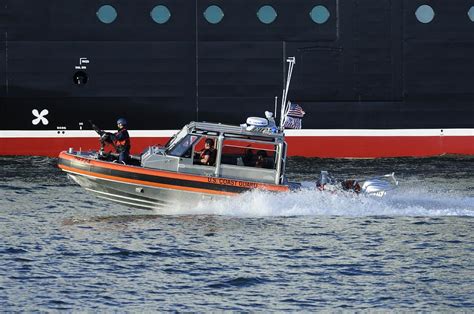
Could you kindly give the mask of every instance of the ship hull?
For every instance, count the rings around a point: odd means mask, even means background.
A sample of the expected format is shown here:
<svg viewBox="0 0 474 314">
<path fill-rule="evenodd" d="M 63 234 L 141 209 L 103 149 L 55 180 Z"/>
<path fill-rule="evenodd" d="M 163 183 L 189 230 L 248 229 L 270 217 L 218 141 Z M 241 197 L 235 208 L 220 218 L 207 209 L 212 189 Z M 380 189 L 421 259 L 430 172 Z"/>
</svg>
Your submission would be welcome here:
<svg viewBox="0 0 474 314">
<path fill-rule="evenodd" d="M 289 131 L 290 155 L 318 157 L 356 157 L 360 158 L 460 154 L 474 155 L 474 95 L 472 84 L 474 45 L 474 6 L 469 0 L 444 0 L 430 4 L 409 0 L 326 0 L 316 3 L 311 0 L 275 0 L 268 4 L 254 0 L 226 0 L 219 3 L 222 21 L 208 22 L 207 10 L 216 3 L 206 0 L 171 0 L 163 4 L 169 11 L 169 20 L 159 23 L 152 18 L 157 5 L 147 0 L 108 4 L 105 10 L 113 10 L 114 14 L 101 18 L 102 1 L 63 2 L 55 0 L 0 0 L 0 111 L 2 118 L 0 129 L 0 155 L 39 155 L 56 156 L 58 152 L 70 146 L 86 149 L 97 147 L 88 120 L 105 129 L 113 129 L 117 118 L 128 119 L 136 153 L 151 143 L 164 142 L 177 127 L 191 121 L 206 121 L 233 124 L 243 123 L 250 116 L 263 116 L 264 111 L 273 111 L 275 95 L 280 100 L 286 77 L 286 58 L 292 56 L 297 59 L 287 99 L 301 105 L 305 112 L 302 131 Z M 263 5 L 271 5 L 275 11 L 275 21 L 261 22 Z"/>
</svg>

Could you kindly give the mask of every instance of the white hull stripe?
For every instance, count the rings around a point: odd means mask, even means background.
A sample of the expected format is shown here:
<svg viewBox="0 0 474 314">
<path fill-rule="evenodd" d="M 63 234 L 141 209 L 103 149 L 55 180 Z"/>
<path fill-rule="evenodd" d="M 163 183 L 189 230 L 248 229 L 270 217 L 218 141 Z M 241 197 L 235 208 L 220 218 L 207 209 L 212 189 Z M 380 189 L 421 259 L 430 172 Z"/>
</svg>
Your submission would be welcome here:
<svg viewBox="0 0 474 314">
<path fill-rule="evenodd" d="M 117 194 L 108 193 L 97 190 L 95 190 L 90 188 L 86 188 L 84 189 L 95 193 L 100 194 L 107 196 L 112 196 L 117 198 L 124 199 L 124 203 L 125 201 L 125 200 L 138 202 L 145 203 L 143 204 L 147 203 L 151 205 L 157 205 L 157 202 L 152 202 L 144 200 L 137 198 L 133 198 L 127 197 Z M 132 204 L 136 204 L 138 203 L 134 203 Z M 133 203 L 128 203 L 131 204 Z"/>
<path fill-rule="evenodd" d="M 144 208 L 155 209 L 159 209 L 159 207 L 157 206 L 140 204 L 121 200 L 116 198 L 103 196 L 104 195 L 95 195 L 99 198 L 105 199 L 111 201 L 120 203 L 125 205 L 129 205 Z M 95 193 L 98 191 L 88 190 L 94 193 Z M 116 196 L 115 194 L 114 196 Z"/>
<path fill-rule="evenodd" d="M 126 197 L 116 194 L 107 193 L 92 189 L 88 188 L 85 188 L 85 190 L 95 193 L 97 197 L 112 201 L 113 201 L 127 205 L 135 206 L 144 208 L 155 209 L 159 209 L 167 205 L 163 204 L 162 204 L 157 201 L 158 202 L 150 202 L 146 201 L 136 198 L 137 199 L 133 198 Z"/>
<path fill-rule="evenodd" d="M 378 129 L 302 129 L 298 130 L 286 130 L 285 133 L 288 137 L 374 137 L 399 136 L 426 136 L 474 136 L 474 129 L 386 129 L 382 130 Z M 25 131 L 21 130 L 13 131 L 8 131 L 2 130 L 0 133 L 0 138 L 98 138 L 98 134 L 93 131 L 88 130 L 32 131 Z M 169 138 L 179 130 L 129 130 L 131 138 Z"/>
</svg>

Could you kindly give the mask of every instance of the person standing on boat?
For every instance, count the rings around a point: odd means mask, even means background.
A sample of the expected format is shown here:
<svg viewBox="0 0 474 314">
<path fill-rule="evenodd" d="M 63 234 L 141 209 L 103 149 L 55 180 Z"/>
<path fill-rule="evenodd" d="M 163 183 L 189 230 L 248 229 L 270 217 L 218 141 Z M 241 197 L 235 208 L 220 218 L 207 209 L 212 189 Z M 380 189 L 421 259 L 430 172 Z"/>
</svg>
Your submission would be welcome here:
<svg viewBox="0 0 474 314">
<path fill-rule="evenodd" d="M 205 140 L 205 144 L 204 149 L 201 153 L 200 156 L 200 163 L 204 165 L 208 165 L 212 166 L 215 164 L 216 152 L 214 146 L 214 141 L 209 138 Z"/>
<path fill-rule="evenodd" d="M 127 130 L 127 122 L 125 118 L 120 118 L 117 121 L 118 132 L 114 133 L 113 139 L 114 145 L 116 150 L 119 155 L 118 161 L 125 164 L 129 158 L 131 145 L 130 142 L 130 138 L 129 134 Z"/>
</svg>

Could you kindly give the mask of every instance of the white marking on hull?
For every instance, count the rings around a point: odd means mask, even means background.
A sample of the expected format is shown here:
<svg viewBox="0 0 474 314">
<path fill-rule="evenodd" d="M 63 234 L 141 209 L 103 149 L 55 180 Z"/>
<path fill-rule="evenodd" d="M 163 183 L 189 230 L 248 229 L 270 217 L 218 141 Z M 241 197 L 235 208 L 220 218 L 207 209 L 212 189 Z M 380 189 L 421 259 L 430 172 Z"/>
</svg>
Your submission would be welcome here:
<svg viewBox="0 0 474 314">
<path fill-rule="evenodd" d="M 139 204 L 131 203 L 133 202 L 128 202 L 120 200 L 113 198 L 108 197 L 101 195 L 96 195 L 96 197 L 103 199 L 109 200 L 110 201 L 119 203 L 133 206 L 137 207 L 153 209 L 157 209 L 161 207 L 155 206 L 151 206 Z"/>
<path fill-rule="evenodd" d="M 144 200 L 137 198 L 128 197 L 116 194 L 100 191 L 89 188 L 86 188 L 84 189 L 95 193 L 100 194 L 122 198 L 128 200 L 137 201 L 150 204 L 153 205 L 157 204 L 157 202 L 159 202 L 163 203 L 166 201 L 160 201 L 158 200 L 155 202 Z"/>
</svg>

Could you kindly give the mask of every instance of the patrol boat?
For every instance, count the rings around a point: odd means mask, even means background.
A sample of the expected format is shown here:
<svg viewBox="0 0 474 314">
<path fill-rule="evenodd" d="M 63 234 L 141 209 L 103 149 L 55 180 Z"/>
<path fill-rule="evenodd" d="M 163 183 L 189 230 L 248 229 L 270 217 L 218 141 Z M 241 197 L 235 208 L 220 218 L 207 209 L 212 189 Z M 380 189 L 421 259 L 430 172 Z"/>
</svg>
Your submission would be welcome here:
<svg viewBox="0 0 474 314">
<path fill-rule="evenodd" d="M 183 127 L 165 146 L 149 146 L 141 156 L 132 156 L 128 164 L 117 163 L 115 154 L 102 154 L 98 151 L 83 152 L 74 150 L 64 151 L 59 155 L 59 166 L 72 179 L 87 190 L 95 193 L 98 197 L 137 207 L 151 209 L 176 206 L 182 204 L 192 206 L 203 200 L 213 200 L 255 190 L 274 192 L 287 192 L 301 189 L 301 184 L 289 182 L 285 175 L 287 146 L 283 132 L 261 126 L 265 118 L 251 118 L 246 120 L 257 122 L 261 125 L 236 126 L 217 123 L 199 122 L 192 122 Z M 374 179 L 363 182 L 344 181 L 339 184 L 327 179 L 327 173 L 324 172 L 317 185 L 320 190 L 346 190 L 352 192 L 382 196 L 393 187 L 389 182 L 381 179 Z M 215 159 L 210 165 L 202 165 L 199 152 L 207 139 L 212 139 L 215 144 Z"/>
<path fill-rule="evenodd" d="M 100 197 L 135 206 L 147 208 L 153 208 L 180 203 L 194 203 L 203 199 L 213 199 L 224 196 L 229 196 L 257 189 L 269 191 L 282 192 L 290 190 L 290 185 L 286 183 L 285 175 L 286 145 L 283 132 L 269 133 L 250 130 L 244 127 L 215 123 L 191 122 L 173 137 L 166 146 L 151 146 L 140 156 L 131 156 L 131 163 L 125 165 L 112 161 L 113 155 L 104 156 L 95 151 L 83 152 L 70 150 L 59 155 L 59 167 L 67 173 L 77 183 Z M 215 143 L 215 162 L 209 165 L 201 165 L 198 151 L 203 148 L 205 140 L 211 138 Z M 265 152 L 265 164 L 258 168 L 257 160 L 257 152 Z"/>
<path fill-rule="evenodd" d="M 102 144 L 100 150 L 84 152 L 70 149 L 59 154 L 59 166 L 72 179 L 87 190 L 93 192 L 99 197 L 132 206 L 151 209 L 176 206 L 183 204 L 192 206 L 203 200 L 213 200 L 255 190 L 274 192 L 287 192 L 300 189 L 302 184 L 289 182 L 285 174 L 286 166 L 287 144 L 285 140 L 284 123 L 291 104 L 286 101 L 295 59 L 288 58 L 289 66 L 287 81 L 282 97 L 280 117 L 280 126 L 276 125 L 273 112 L 266 112 L 264 117 L 248 117 L 245 124 L 238 125 L 204 122 L 192 122 L 186 125 L 163 146 L 155 145 L 150 146 L 139 156 L 131 156 L 126 164 L 119 163 L 113 153 L 104 153 Z M 326 186 L 339 186 L 355 193 L 365 193 L 381 196 L 393 186 L 387 181 L 377 178 L 362 186 L 356 181 L 336 184 L 323 173 L 316 190 L 325 190 Z M 202 165 L 204 147 L 210 138 L 213 145 L 208 152 L 210 161 Z M 102 139 L 107 138 L 107 133 L 96 129 Z"/>
</svg>

